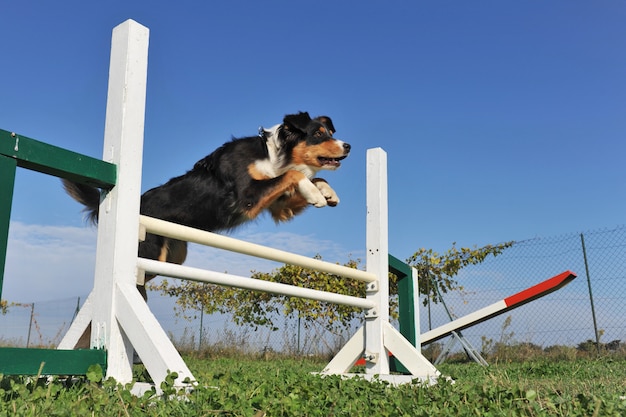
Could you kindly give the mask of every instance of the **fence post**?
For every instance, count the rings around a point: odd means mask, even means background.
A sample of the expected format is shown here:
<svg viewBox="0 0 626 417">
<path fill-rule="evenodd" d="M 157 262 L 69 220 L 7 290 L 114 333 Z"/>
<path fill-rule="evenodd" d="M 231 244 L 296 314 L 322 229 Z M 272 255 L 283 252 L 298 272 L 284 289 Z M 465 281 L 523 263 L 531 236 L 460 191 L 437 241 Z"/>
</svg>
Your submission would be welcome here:
<svg viewBox="0 0 626 417">
<path fill-rule="evenodd" d="M 26 348 L 29 348 L 32 328 L 34 317 L 34 312 L 35 304 L 34 302 L 29 306 L 31 306 L 31 310 L 30 315 L 29 325 L 27 337 Z"/>
<path fill-rule="evenodd" d="M 80 297 L 81 296 L 77 297 L 77 302 L 75 310 L 71 321 L 74 321 L 75 317 L 76 318 L 80 311 Z"/>
<path fill-rule="evenodd" d="M 301 318 L 298 312 L 297 329 L 297 349 L 296 353 L 299 354 L 301 353 Z"/>
<path fill-rule="evenodd" d="M 590 278 L 588 262 L 586 251 L 586 247 L 584 237 L 582 233 L 580 235 L 585 267 L 589 295 L 592 315 L 594 330 L 596 345 L 598 355 L 600 352 L 600 337 L 597 325 L 594 302 Z"/>
<path fill-rule="evenodd" d="M 201 352 L 202 348 L 203 334 L 204 308 L 204 305 L 205 304 L 201 303 L 200 322 L 199 338 L 198 343 L 198 352 Z"/>
</svg>

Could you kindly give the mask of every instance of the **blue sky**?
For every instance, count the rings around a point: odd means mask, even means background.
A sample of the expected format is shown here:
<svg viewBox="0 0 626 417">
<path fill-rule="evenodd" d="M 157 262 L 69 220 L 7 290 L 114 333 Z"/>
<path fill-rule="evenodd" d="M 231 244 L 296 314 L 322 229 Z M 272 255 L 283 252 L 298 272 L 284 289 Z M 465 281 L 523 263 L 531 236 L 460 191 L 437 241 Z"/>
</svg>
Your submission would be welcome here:
<svg viewBox="0 0 626 417">
<path fill-rule="evenodd" d="M 258 127 L 278 124 L 284 115 L 302 110 L 332 117 L 338 137 L 352 144 L 354 150 L 339 171 L 324 174 L 342 199 L 338 208 L 310 209 L 289 224 L 277 226 L 266 217 L 240 230 L 235 236 L 291 248 L 339 262 L 365 254 L 365 153 L 368 148 L 381 147 L 388 152 L 389 174 L 390 252 L 404 260 L 422 246 L 444 252 L 453 243 L 469 246 L 623 225 L 626 203 L 622 160 L 626 152 L 626 3 L 615 1 L 480 1 L 360 1 L 277 1 L 179 2 L 117 0 L 104 2 L 66 1 L 6 1 L 0 8 L 4 23 L 0 28 L 1 73 L 0 128 L 96 157 L 101 157 L 111 29 L 129 17 L 150 28 L 150 40 L 143 182 L 144 191 L 190 169 L 194 163 L 233 136 L 255 135 Z M 93 230 L 83 224 L 79 206 L 63 193 L 57 179 L 21 170 L 18 174 L 12 217 L 12 230 L 3 299 L 30 301 L 88 293 L 93 259 Z M 259 269 L 266 265 L 213 256 L 198 247 L 190 260 L 222 270 Z"/>
</svg>

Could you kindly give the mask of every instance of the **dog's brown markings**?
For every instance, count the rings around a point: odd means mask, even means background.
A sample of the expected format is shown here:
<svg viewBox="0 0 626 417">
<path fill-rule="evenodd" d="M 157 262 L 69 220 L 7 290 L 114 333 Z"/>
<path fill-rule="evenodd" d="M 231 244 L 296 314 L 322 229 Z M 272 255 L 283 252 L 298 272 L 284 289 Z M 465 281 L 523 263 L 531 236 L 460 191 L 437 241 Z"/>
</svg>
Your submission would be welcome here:
<svg viewBox="0 0 626 417">
<path fill-rule="evenodd" d="M 286 194 L 270 205 L 269 210 L 275 222 L 288 221 L 308 207 L 309 203 L 300 193 L 295 193 L 293 194 Z"/>
<path fill-rule="evenodd" d="M 327 124 L 331 121 L 326 117 L 322 116 L 318 118 L 322 123 Z M 330 135 L 332 136 L 334 133 L 334 131 L 330 129 L 328 129 Z"/>
<path fill-rule="evenodd" d="M 257 166 L 255 161 L 248 166 L 248 173 L 252 179 L 257 180 L 265 180 L 271 178 L 268 175 L 258 170 Z"/>
<path fill-rule="evenodd" d="M 292 163 L 296 165 L 309 165 L 310 153 L 310 147 L 303 143 L 300 143 L 293 148 L 292 155 Z"/>
<path fill-rule="evenodd" d="M 166 262 L 168 255 L 168 251 L 169 253 L 168 247 L 167 240 L 166 240 L 161 248 L 160 254 L 159 255 L 157 259 L 161 262 Z"/>
<path fill-rule="evenodd" d="M 291 170 L 285 173 L 277 184 L 270 190 L 254 205 L 253 205 L 246 210 L 246 216 L 251 219 L 255 218 L 265 209 L 270 207 L 275 200 L 285 194 L 294 194 L 299 181 L 307 178 L 302 172 Z"/>
<path fill-rule="evenodd" d="M 321 150 L 316 156 L 336 158 L 340 157 L 345 156 L 343 148 L 338 146 L 336 143 L 327 141 L 313 147 Z"/>
<path fill-rule="evenodd" d="M 182 264 L 185 260 L 187 255 L 187 246 L 184 242 L 177 240 L 173 239 L 165 238 L 161 251 L 157 259 L 162 262 L 166 262 L 178 264 Z"/>
<path fill-rule="evenodd" d="M 292 154 L 293 156 L 293 163 L 297 165 L 306 165 L 320 167 L 323 166 L 318 159 L 318 157 L 333 158 L 339 158 L 344 156 L 343 149 L 339 148 L 335 143 L 329 142 L 324 142 L 317 145 L 307 145 L 302 143 L 295 146 Z"/>
</svg>

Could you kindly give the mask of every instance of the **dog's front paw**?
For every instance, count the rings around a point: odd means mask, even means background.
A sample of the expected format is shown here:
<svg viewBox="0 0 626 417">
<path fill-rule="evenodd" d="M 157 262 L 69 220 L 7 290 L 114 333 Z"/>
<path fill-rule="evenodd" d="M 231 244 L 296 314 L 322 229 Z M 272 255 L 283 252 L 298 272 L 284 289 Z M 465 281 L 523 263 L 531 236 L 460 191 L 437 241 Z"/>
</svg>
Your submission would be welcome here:
<svg viewBox="0 0 626 417">
<path fill-rule="evenodd" d="M 326 198 L 314 183 L 307 179 L 304 179 L 299 182 L 298 187 L 300 193 L 306 200 L 310 204 L 316 207 L 325 207 L 328 203 Z"/>
<path fill-rule="evenodd" d="M 334 190 L 326 181 L 322 179 L 317 178 L 312 180 L 315 185 L 321 193 L 325 198 L 329 206 L 333 207 L 337 205 L 340 201 L 338 196 Z"/>
</svg>

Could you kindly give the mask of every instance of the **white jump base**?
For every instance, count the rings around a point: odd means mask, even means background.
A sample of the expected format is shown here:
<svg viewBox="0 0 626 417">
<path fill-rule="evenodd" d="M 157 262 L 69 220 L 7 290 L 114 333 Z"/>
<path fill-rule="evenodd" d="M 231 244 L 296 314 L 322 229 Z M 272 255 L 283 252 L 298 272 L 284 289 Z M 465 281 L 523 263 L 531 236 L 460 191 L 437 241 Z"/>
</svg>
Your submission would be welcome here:
<svg viewBox="0 0 626 417">
<path fill-rule="evenodd" d="M 146 217 L 139 216 L 148 43 L 148 29 L 129 19 L 113 30 L 103 159 L 118 165 L 118 180 L 116 185 L 102 200 L 100 207 L 94 288 L 58 348 L 73 349 L 91 323 L 91 348 L 107 349 L 108 361 L 106 376 L 125 384 L 132 382 L 133 350 L 141 358 L 157 389 L 170 371 L 178 373 L 175 384 L 182 387 L 197 382 L 136 288 L 146 272 L 183 279 L 269 292 L 353 306 L 364 309 L 364 324 L 324 369 L 320 374 L 339 374 L 347 377 L 356 360 L 366 358 L 366 372 L 357 376 L 369 379 L 375 377 L 395 383 L 418 381 L 433 383 L 440 374 L 434 366 L 389 323 L 388 242 L 387 209 L 387 154 L 380 148 L 367 150 L 366 271 L 361 271 Z M 367 296 L 360 298 L 303 288 L 138 258 L 137 253 L 140 231 L 153 233 L 310 268 L 364 282 Z M 410 375 L 390 375 L 389 351 L 409 370 Z M 137 395 L 150 387 L 145 384 L 134 384 Z"/>
</svg>

